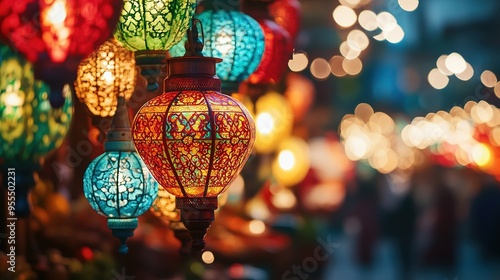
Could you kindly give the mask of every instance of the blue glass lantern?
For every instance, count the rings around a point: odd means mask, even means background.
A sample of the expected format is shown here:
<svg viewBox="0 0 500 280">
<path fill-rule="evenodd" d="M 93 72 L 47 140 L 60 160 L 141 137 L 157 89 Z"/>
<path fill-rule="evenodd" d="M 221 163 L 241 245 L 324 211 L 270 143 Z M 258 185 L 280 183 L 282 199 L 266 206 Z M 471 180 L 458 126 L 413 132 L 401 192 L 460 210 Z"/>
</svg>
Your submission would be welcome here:
<svg viewBox="0 0 500 280">
<path fill-rule="evenodd" d="M 264 33 L 258 22 L 251 17 L 237 10 L 229 10 L 232 5 L 220 5 L 220 9 L 216 9 L 215 4 L 210 1 L 206 1 L 205 6 L 205 11 L 196 16 L 203 24 L 204 44 L 203 55 L 209 57 L 214 57 L 223 59 L 224 60 L 216 65 L 216 73 L 222 82 L 222 93 L 233 93 L 237 91 L 239 83 L 243 81 L 256 70 L 261 60 L 264 50 Z M 185 52 L 184 44 L 187 39 L 186 37 L 182 41 L 170 49 L 171 57 L 183 56 Z"/>
<path fill-rule="evenodd" d="M 136 152 L 132 143 L 130 125 L 124 99 L 122 95 L 118 99 L 118 107 L 107 135 L 107 139 L 104 145 L 106 151 L 91 162 L 84 175 L 84 194 L 94 210 L 108 218 L 108 226 L 112 231 L 113 235 L 122 241 L 118 252 L 124 254 L 128 252 L 126 241 L 133 233 L 138 224 L 137 217 L 149 209 L 156 198 L 158 189 L 158 184 Z"/>
</svg>

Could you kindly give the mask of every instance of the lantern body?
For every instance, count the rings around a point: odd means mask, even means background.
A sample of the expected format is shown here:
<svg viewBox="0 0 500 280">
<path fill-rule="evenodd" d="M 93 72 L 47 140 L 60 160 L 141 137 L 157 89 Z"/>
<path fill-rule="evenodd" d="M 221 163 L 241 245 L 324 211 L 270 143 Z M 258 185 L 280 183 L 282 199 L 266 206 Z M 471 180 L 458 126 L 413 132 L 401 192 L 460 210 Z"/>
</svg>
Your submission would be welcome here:
<svg viewBox="0 0 500 280">
<path fill-rule="evenodd" d="M 132 151 L 108 151 L 99 156 L 91 162 L 86 171 L 84 177 L 84 193 L 93 209 L 100 214 L 109 218 L 135 218 L 148 210 L 156 197 L 158 185 L 138 155 Z"/>
<path fill-rule="evenodd" d="M 180 217 L 179 216 L 179 212 L 176 208 L 175 203 L 175 196 L 169 193 L 163 188 L 158 188 L 158 194 L 156 199 L 151 206 L 150 210 L 155 216 L 160 218 L 164 222 L 168 224 L 173 221 L 179 221 Z"/>
<path fill-rule="evenodd" d="M 177 197 L 217 197 L 238 175 L 251 152 L 255 135 L 255 128 L 250 114 L 240 102 L 215 90 L 213 86 L 206 88 L 202 86 L 200 90 L 182 90 L 170 91 L 147 102 L 138 112 L 133 123 L 133 137 L 136 148 L 153 175 L 166 190 Z M 195 80 L 190 83 L 195 84 Z"/>
<path fill-rule="evenodd" d="M 297 0 L 277 0 L 273 3 L 269 5 L 269 13 L 276 23 L 282 27 L 288 32 L 291 37 L 292 41 L 294 41 L 298 34 L 300 29 L 301 13 L 301 3 Z"/>
<path fill-rule="evenodd" d="M 180 41 L 188 29 L 190 21 L 194 13 L 196 5 L 196 0 L 125 0 L 123 9 L 114 36 L 119 41 L 128 49 L 132 51 L 161 50 L 167 50 Z"/>
<path fill-rule="evenodd" d="M 98 116 L 105 117 L 114 116 L 117 106 L 117 94 L 119 94 L 127 100 L 130 98 L 135 88 L 136 74 L 134 53 L 126 49 L 118 42 L 114 39 L 110 39 L 104 43 L 80 63 L 77 74 L 77 78 L 75 82 L 75 92 L 77 96 L 87 107 L 92 114 Z"/>
<path fill-rule="evenodd" d="M 196 16 L 203 24 L 203 30 L 205 38 L 205 43 L 203 51 L 203 55 L 212 57 L 221 58 L 223 61 L 217 64 L 216 69 L 217 76 L 222 80 L 222 87 L 227 82 L 234 82 L 238 83 L 244 81 L 250 74 L 254 72 L 259 64 L 263 54 L 264 48 L 264 35 L 259 23 L 249 16 L 238 11 L 218 10 L 207 10 Z M 187 39 L 186 37 L 169 51 L 173 57 L 181 56 L 185 54 L 184 43 Z"/>
</svg>

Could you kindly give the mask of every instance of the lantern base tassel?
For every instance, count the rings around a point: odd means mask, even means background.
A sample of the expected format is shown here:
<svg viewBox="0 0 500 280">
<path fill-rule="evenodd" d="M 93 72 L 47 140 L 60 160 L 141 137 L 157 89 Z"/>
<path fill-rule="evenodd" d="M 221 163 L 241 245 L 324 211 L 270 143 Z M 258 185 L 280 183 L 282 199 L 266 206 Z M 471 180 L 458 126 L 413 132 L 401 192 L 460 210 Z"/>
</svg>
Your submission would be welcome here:
<svg viewBox="0 0 500 280">
<path fill-rule="evenodd" d="M 203 250 L 205 246 L 204 238 L 214 218 L 214 210 L 216 210 L 218 206 L 217 197 L 205 197 L 201 198 L 176 198 L 176 206 L 180 211 L 180 216 L 181 220 L 191 236 L 192 240 L 191 246 L 193 250 L 199 251 Z"/>
<path fill-rule="evenodd" d="M 126 245 L 127 238 L 133 236 L 133 233 L 138 224 L 138 218 L 120 219 L 114 219 L 110 218 L 108 221 L 108 226 L 112 231 L 113 236 L 119 239 L 121 244 L 118 250 L 120 254 L 126 254 L 129 250 L 127 244 Z"/>
</svg>

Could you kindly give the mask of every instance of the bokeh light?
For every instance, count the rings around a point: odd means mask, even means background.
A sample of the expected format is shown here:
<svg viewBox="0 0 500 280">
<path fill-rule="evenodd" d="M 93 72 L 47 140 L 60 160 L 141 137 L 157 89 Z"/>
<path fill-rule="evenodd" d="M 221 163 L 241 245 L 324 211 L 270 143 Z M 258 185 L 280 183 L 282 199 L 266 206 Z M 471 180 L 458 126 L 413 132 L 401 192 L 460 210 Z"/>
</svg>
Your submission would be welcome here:
<svg viewBox="0 0 500 280">
<path fill-rule="evenodd" d="M 333 18 L 338 25 L 346 28 L 351 26 L 355 23 L 357 19 L 357 15 L 353 9 L 347 6 L 341 5 L 339 5 L 334 9 L 333 14 Z"/>
<path fill-rule="evenodd" d="M 297 52 L 299 53 L 294 53 L 292 58 L 288 63 L 289 69 L 294 72 L 299 72 L 303 70 L 307 67 L 309 60 L 308 62 L 308 58 L 306 54 L 302 52 Z"/>
<path fill-rule="evenodd" d="M 314 77 L 320 80 L 323 80 L 329 77 L 331 71 L 330 66 L 330 64 L 325 59 L 321 58 L 317 58 L 312 61 L 310 68 L 311 72 L 311 73 Z"/>
<path fill-rule="evenodd" d="M 449 80 L 449 78 L 438 69 L 434 68 L 429 72 L 428 77 L 428 81 L 430 85 L 436 89 L 441 89 L 445 88 L 448 84 Z"/>
</svg>

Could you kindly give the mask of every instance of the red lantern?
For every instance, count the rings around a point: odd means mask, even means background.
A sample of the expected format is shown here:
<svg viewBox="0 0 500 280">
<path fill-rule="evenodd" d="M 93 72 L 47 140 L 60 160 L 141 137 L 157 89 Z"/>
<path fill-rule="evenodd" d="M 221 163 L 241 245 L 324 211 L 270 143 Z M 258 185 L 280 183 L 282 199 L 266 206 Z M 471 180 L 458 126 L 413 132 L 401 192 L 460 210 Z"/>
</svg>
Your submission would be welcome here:
<svg viewBox="0 0 500 280">
<path fill-rule="evenodd" d="M 272 5 L 271 3 L 269 12 L 272 17 L 276 23 L 283 27 L 290 35 L 294 42 L 298 34 L 300 29 L 301 13 L 301 3 L 297 0 L 276 0 Z"/>
<path fill-rule="evenodd" d="M 221 82 L 215 74 L 215 64 L 221 59 L 202 57 L 200 51 L 192 52 L 187 56 L 167 59 L 168 76 L 164 82 L 164 94 L 145 103 L 136 116 L 132 127 L 134 144 L 144 162 L 158 182 L 162 186 L 170 193 L 176 196 L 176 206 L 181 212 L 181 219 L 193 238 L 192 247 L 198 250 L 203 249 L 205 245 L 203 238 L 214 217 L 214 211 L 217 207 L 217 196 L 227 188 L 236 178 L 251 153 L 255 136 L 255 126 L 250 114 L 240 102 L 220 92 Z"/>
<path fill-rule="evenodd" d="M 265 48 L 263 56 L 257 70 L 251 75 L 249 77 L 247 81 L 252 84 L 273 84 L 279 81 L 287 68 L 287 64 L 292 55 L 293 47 L 293 43 L 288 32 L 282 27 L 273 21 L 268 13 L 269 5 L 275 1 L 263 0 L 245 0 L 242 5 L 243 11 L 258 21 L 264 32 L 265 40 Z"/>
<path fill-rule="evenodd" d="M 0 0 L 0 30 L 4 40 L 26 56 L 26 58 L 35 64 L 35 77 L 45 81 L 51 88 L 50 102 L 55 108 L 63 104 L 62 88 L 66 84 L 74 81 L 79 62 L 111 36 L 117 22 L 123 4 L 121 0 Z"/>
</svg>

